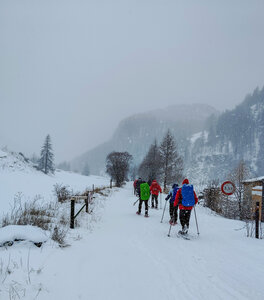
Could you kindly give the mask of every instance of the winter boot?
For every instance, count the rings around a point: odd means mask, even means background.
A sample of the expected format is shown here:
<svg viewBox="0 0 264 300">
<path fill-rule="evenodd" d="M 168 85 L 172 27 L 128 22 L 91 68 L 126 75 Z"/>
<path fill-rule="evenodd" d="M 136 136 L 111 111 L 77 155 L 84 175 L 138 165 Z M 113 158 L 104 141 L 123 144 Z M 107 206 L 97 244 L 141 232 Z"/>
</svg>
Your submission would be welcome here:
<svg viewBox="0 0 264 300">
<path fill-rule="evenodd" d="M 145 216 L 145 217 L 149 217 L 148 213 L 146 211 Z"/>
<path fill-rule="evenodd" d="M 183 234 L 187 234 L 188 233 L 188 229 L 187 225 L 184 225 L 183 229 L 182 230 Z"/>
<path fill-rule="evenodd" d="M 139 215 L 142 213 L 138 211 L 137 210 L 136 214 Z"/>
</svg>

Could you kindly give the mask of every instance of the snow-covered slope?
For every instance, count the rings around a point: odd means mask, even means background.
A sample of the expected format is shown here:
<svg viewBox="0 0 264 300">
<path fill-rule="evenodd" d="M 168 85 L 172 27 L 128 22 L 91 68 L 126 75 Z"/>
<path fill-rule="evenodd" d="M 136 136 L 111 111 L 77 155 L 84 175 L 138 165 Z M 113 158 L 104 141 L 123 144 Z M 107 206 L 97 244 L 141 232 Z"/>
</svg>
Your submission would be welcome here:
<svg viewBox="0 0 264 300">
<path fill-rule="evenodd" d="M 171 237 L 167 237 L 169 226 L 167 209 L 163 224 L 160 223 L 162 210 L 150 210 L 148 219 L 135 214 L 137 208 L 132 205 L 136 198 L 132 195 L 132 183 L 111 196 L 107 201 L 102 220 L 91 235 L 82 229 L 76 229 L 71 232 L 79 236 L 79 240 L 74 242 L 71 247 L 63 249 L 57 249 L 45 244 L 41 250 L 33 246 L 30 250 L 30 274 L 26 267 L 29 254 L 29 250 L 22 245 L 17 245 L 6 250 L 0 249 L 0 256 L 6 267 L 9 255 L 11 259 L 10 270 L 13 265 L 21 265 L 25 268 L 24 277 L 19 268 L 9 275 L 2 286 L 6 288 L 10 282 L 20 293 L 24 282 L 26 289 L 26 299 L 45 299 L 55 300 L 90 299 L 97 300 L 108 299 L 144 300 L 148 299 L 157 300 L 165 299 L 170 300 L 238 299 L 243 300 L 247 299 L 262 300 L 264 295 L 263 274 L 264 257 L 262 254 L 264 245 L 262 240 L 246 238 L 240 221 L 228 220 L 210 213 L 210 211 L 202 207 L 197 207 L 197 216 L 201 234 L 197 238 L 194 215 L 191 216 L 190 233 L 193 238 L 189 241 L 177 238 L 176 233 L 179 229 L 179 225 L 172 228 Z M 0 288 L 0 298 L 7 299 L 9 294 L 7 289 Z M 30 284 L 26 282 L 31 278 Z"/>
<path fill-rule="evenodd" d="M 12 153 L 1 150 L 0 155 L 0 205 L 1 213 L 10 211 L 11 208 L 14 202 L 14 198 L 18 196 L 20 197 L 22 202 L 33 200 L 36 195 L 43 197 L 43 200 L 49 202 L 55 200 L 54 190 L 54 186 L 56 183 L 66 185 L 75 192 L 82 192 L 87 188 L 92 188 L 92 185 L 99 186 L 105 186 L 109 185 L 109 179 L 107 178 L 96 176 L 85 176 L 75 173 L 58 170 L 52 175 L 47 175 L 35 169 L 33 164 L 25 159 L 21 154 Z"/>
</svg>

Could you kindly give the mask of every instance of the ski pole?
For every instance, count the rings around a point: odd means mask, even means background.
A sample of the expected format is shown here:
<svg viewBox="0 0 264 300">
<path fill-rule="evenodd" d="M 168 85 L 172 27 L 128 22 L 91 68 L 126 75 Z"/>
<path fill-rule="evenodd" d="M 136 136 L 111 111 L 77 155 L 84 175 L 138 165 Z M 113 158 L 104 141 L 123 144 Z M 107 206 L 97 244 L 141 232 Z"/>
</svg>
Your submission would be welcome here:
<svg viewBox="0 0 264 300">
<path fill-rule="evenodd" d="M 200 233 L 199 232 L 198 224 L 197 219 L 195 207 L 194 205 L 194 211 L 196 223 L 197 231 L 197 233 L 198 237 Z"/>
<path fill-rule="evenodd" d="M 170 224 L 169 232 L 168 233 L 168 237 L 170 237 L 170 234 L 172 225 Z"/>
<path fill-rule="evenodd" d="M 166 200 L 165 204 L 162 217 L 161 220 L 161 224 L 163 221 L 163 219 L 166 207 L 167 202 Z"/>
<path fill-rule="evenodd" d="M 162 197 L 160 192 L 160 209 L 162 209 L 162 202 L 161 204 L 162 201 Z"/>
<path fill-rule="evenodd" d="M 140 200 L 138 199 L 134 202 L 133 206 L 135 206 L 135 204 Z"/>
</svg>

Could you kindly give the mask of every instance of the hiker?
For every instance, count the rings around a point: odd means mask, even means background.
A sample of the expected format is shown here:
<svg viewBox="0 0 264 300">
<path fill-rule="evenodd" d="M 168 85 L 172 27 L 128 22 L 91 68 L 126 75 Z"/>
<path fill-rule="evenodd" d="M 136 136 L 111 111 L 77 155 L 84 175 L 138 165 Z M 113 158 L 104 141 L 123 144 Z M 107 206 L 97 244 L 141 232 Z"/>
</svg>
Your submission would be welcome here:
<svg viewBox="0 0 264 300">
<path fill-rule="evenodd" d="M 172 188 L 169 193 L 165 199 L 166 201 L 170 200 L 169 212 L 170 214 L 170 219 L 169 223 L 172 225 L 176 225 L 177 224 L 178 210 L 178 205 L 174 206 L 174 203 L 177 192 L 179 190 L 178 183 L 177 185 L 176 183 L 172 185 Z"/>
<path fill-rule="evenodd" d="M 193 185 L 189 184 L 189 180 L 188 179 L 184 179 L 182 183 L 182 186 L 177 192 L 174 203 L 174 207 L 178 206 L 179 204 L 179 211 L 180 209 L 179 217 L 181 224 L 182 228 L 183 229 L 179 231 L 179 234 L 183 234 L 184 235 L 188 233 L 190 216 L 191 215 L 191 211 L 194 205 L 198 203 L 198 199 L 194 190 L 193 189 Z"/>
<path fill-rule="evenodd" d="M 152 196 L 152 206 L 150 207 L 154 208 L 154 199 L 155 201 L 155 208 L 158 209 L 158 197 L 159 193 L 162 193 L 162 190 L 160 186 L 155 179 L 154 181 L 153 179 L 152 185 L 151 183 L 150 189 Z"/>
<path fill-rule="evenodd" d="M 148 217 L 148 201 L 150 197 L 150 189 L 148 183 L 147 183 L 143 181 L 142 182 L 140 185 L 140 189 L 139 196 L 140 196 L 139 200 L 139 204 L 137 214 L 140 215 L 141 213 L 142 205 L 144 201 L 145 205 L 145 217 Z"/>
<path fill-rule="evenodd" d="M 133 184 L 134 191 L 134 195 L 136 195 L 136 185 L 138 180 L 136 178 Z"/>
<path fill-rule="evenodd" d="M 140 194 L 140 184 L 144 182 L 146 182 L 142 180 L 141 177 L 139 177 L 136 183 L 136 194 L 139 198 Z"/>
</svg>

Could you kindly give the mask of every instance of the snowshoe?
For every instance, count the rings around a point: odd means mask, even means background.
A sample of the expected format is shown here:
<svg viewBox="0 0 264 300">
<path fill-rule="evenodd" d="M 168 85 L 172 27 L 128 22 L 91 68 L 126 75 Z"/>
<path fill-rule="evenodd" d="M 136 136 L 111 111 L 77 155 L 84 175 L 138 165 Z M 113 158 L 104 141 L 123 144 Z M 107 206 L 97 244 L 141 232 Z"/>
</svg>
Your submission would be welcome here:
<svg viewBox="0 0 264 300">
<path fill-rule="evenodd" d="M 142 213 L 138 211 L 137 210 L 136 214 L 139 215 Z"/>
<path fill-rule="evenodd" d="M 145 214 L 145 217 L 149 217 L 149 215 L 147 214 Z"/>
</svg>

